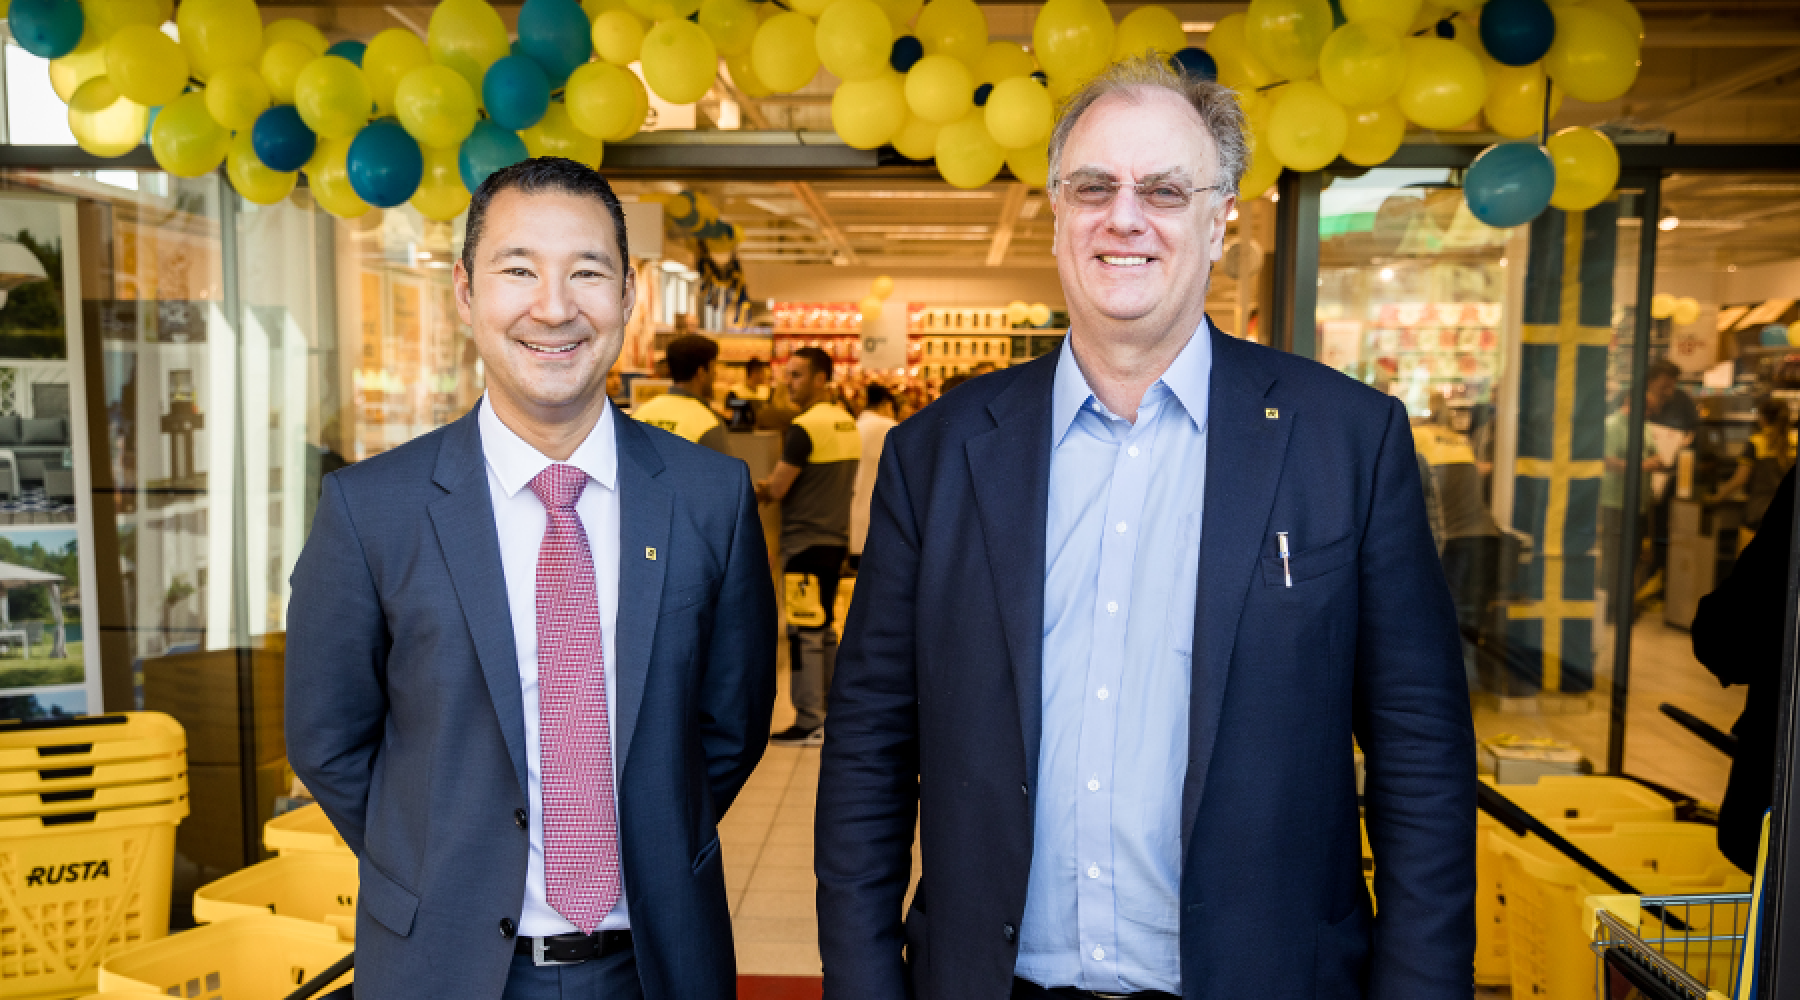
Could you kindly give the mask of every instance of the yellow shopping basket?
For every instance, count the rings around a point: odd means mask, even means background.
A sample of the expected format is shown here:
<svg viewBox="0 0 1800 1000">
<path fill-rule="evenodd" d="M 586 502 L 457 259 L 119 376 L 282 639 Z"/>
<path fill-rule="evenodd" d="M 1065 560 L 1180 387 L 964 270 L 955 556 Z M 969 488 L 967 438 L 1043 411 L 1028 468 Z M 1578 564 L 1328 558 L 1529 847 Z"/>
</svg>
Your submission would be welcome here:
<svg viewBox="0 0 1800 1000">
<path fill-rule="evenodd" d="M 359 886 L 358 861 L 349 851 L 287 854 L 253 866 L 196 890 L 192 910 L 198 922 L 211 923 L 257 914 L 270 913 L 331 925 L 347 940 L 354 939 L 355 901 Z"/>
<path fill-rule="evenodd" d="M 351 954 L 351 943 L 339 940 L 336 930 L 323 924 L 267 914 L 243 917 L 200 927 L 108 958 L 100 967 L 99 984 L 102 991 L 141 990 L 198 1000 L 283 1000 L 301 985 L 327 971 Z M 350 979 L 347 971 L 332 988 Z"/>
<path fill-rule="evenodd" d="M 186 739 L 182 726 L 169 716 L 154 712 L 135 712 L 61 720 L 36 720 L 22 724 L 0 725 L 0 771 L 30 771 L 66 769 L 124 762 L 185 757 Z"/>
<path fill-rule="evenodd" d="M 286 813 L 269 820 L 264 827 L 264 846 L 280 855 L 314 852 L 350 852 L 345 841 L 340 837 L 320 806 L 313 804 Z"/>
</svg>

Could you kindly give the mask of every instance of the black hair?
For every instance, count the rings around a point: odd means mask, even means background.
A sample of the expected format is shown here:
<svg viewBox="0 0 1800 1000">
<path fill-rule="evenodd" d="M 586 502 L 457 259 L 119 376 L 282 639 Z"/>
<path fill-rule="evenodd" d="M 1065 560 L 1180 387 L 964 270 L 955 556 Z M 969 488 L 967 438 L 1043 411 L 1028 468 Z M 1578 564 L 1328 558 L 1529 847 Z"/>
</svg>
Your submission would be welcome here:
<svg viewBox="0 0 1800 1000">
<path fill-rule="evenodd" d="M 1662 377 L 1666 377 L 1679 381 L 1682 374 L 1682 369 L 1672 361 L 1665 358 L 1653 362 L 1648 369 L 1646 382 Z"/>
<path fill-rule="evenodd" d="M 462 258 L 465 271 L 472 275 L 474 271 L 475 251 L 483 232 L 486 212 L 493 198 L 503 191 L 513 189 L 529 194 L 547 190 L 594 198 L 603 204 L 611 218 L 615 232 L 620 268 L 629 272 L 630 264 L 625 217 L 619 199 L 603 176 L 591 167 L 563 157 L 538 157 L 525 160 L 494 172 L 475 190 L 468 207 Z"/>
<path fill-rule="evenodd" d="M 753 358 L 745 363 L 746 375 L 752 375 L 758 372 L 767 372 L 770 366 L 768 361 L 758 358 Z"/>
<path fill-rule="evenodd" d="M 828 382 L 832 379 L 833 372 L 833 362 L 830 356 L 822 349 L 815 347 L 802 347 L 793 352 L 793 357 L 807 360 L 813 372 L 824 376 Z"/>
<path fill-rule="evenodd" d="M 665 354 L 670 379 L 676 383 L 684 383 L 693 379 L 701 369 L 715 361 L 719 354 L 719 345 L 710 338 L 695 334 L 685 334 L 675 338 L 668 344 Z"/>
<path fill-rule="evenodd" d="M 876 383 L 870 383 L 866 388 L 866 406 L 871 409 L 882 404 L 895 404 L 896 400 L 892 392 L 883 385 Z"/>
</svg>

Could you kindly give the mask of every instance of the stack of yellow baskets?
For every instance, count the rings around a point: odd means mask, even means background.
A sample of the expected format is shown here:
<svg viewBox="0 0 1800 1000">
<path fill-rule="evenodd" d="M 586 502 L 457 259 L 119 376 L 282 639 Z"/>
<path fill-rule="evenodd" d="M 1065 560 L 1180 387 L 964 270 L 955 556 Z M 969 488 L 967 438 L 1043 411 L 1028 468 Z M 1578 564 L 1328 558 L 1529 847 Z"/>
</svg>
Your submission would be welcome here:
<svg viewBox="0 0 1800 1000">
<path fill-rule="evenodd" d="M 186 741 L 182 726 L 161 713 L 127 713 L 0 724 L 0 998 L 62 997 L 95 987 L 98 966 L 109 956 L 166 936 L 176 826 L 188 813 Z"/>
</svg>

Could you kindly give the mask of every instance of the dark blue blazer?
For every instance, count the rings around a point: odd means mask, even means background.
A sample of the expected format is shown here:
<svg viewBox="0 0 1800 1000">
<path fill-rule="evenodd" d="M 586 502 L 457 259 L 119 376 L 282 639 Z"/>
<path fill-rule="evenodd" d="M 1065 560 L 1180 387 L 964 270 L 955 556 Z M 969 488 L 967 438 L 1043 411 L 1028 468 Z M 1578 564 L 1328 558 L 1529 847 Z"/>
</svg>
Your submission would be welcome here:
<svg viewBox="0 0 1800 1000">
<path fill-rule="evenodd" d="M 1476 764 L 1470 710 L 1452 602 L 1429 534 L 1409 425 L 1402 405 L 1320 365 L 1215 333 L 1186 776 L 1183 792 L 1179 934 L 1185 997 L 1464 999 L 1472 994 Z M 816 830 L 819 921 L 827 1000 L 1005 1000 L 1010 991 L 1031 856 L 1039 739 L 1053 356 L 973 380 L 894 429 L 883 451 L 867 543 L 836 669 L 820 779 Z M 1373 917 L 1361 867 L 1352 734 L 1367 754 L 1366 799 L 1380 917 Z M 916 816 L 922 880 L 902 924 Z M 1286 587 L 1275 532 L 1289 534 L 1293 587 Z"/>
<path fill-rule="evenodd" d="M 358 994 L 381 999 L 498 998 L 516 943 L 501 932 L 520 918 L 528 856 L 525 728 L 511 619 L 478 425 L 474 411 L 453 424 L 326 478 L 313 529 L 293 575 L 286 666 L 287 745 L 290 762 L 360 859 L 356 974 Z M 735 959 L 716 825 L 765 751 L 774 692 L 775 611 L 768 557 L 745 463 L 615 415 L 621 514 L 616 653 L 615 743 L 623 868 L 639 973 L 648 1000 L 731 1000 L 735 995 Z"/>
</svg>

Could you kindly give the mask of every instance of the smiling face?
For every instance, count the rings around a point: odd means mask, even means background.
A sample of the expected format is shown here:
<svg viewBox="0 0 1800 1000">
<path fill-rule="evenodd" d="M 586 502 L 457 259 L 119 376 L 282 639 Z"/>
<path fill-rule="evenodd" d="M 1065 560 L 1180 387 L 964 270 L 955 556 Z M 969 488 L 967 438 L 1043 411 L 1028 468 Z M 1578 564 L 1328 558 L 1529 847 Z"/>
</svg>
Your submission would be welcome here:
<svg viewBox="0 0 1800 1000">
<path fill-rule="evenodd" d="M 1196 193 L 1185 208 L 1160 210 L 1146 205 L 1129 187 L 1122 187 L 1104 208 L 1078 204 L 1061 183 L 1052 202 L 1056 223 L 1054 251 L 1075 334 L 1151 345 L 1170 337 L 1187 338 L 1203 317 L 1211 264 L 1222 255 L 1227 218 L 1236 198 L 1211 191 Z M 1159 183 L 1187 189 L 1208 187 L 1219 182 L 1216 147 L 1197 113 L 1180 96 L 1163 90 L 1147 89 L 1101 98 L 1080 117 L 1062 149 L 1058 167 L 1061 178 L 1092 182 Z"/>
<path fill-rule="evenodd" d="M 488 395 L 497 415 L 526 439 L 584 437 L 604 408 L 606 377 L 621 350 L 624 328 L 634 305 L 635 289 L 629 265 L 620 259 L 611 216 L 599 199 L 552 189 L 527 193 L 513 187 L 499 193 L 490 201 L 470 274 L 459 259 L 454 274 L 458 313 L 471 328 L 485 371 Z"/>
</svg>

